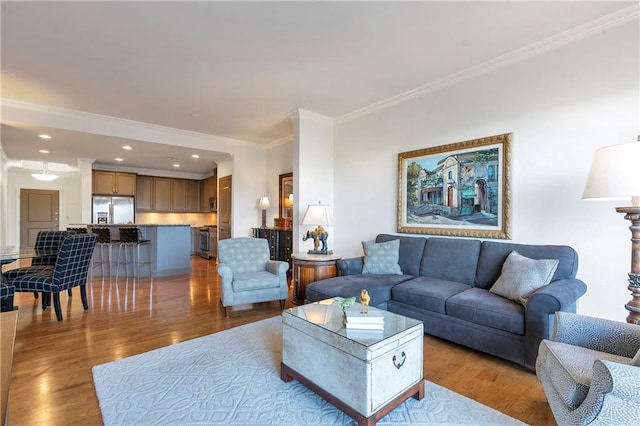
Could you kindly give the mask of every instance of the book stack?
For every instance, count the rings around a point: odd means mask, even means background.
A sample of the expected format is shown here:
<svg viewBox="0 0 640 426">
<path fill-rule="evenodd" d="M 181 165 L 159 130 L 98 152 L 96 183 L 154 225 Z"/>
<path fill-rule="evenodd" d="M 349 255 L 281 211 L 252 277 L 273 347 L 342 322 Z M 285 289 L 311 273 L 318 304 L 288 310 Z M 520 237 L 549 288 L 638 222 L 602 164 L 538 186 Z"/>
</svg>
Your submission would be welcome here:
<svg viewBox="0 0 640 426">
<path fill-rule="evenodd" d="M 377 310 L 371 310 L 365 314 L 358 311 L 346 311 L 346 327 L 347 331 L 352 330 L 384 330 L 384 318 L 381 312 Z"/>
</svg>

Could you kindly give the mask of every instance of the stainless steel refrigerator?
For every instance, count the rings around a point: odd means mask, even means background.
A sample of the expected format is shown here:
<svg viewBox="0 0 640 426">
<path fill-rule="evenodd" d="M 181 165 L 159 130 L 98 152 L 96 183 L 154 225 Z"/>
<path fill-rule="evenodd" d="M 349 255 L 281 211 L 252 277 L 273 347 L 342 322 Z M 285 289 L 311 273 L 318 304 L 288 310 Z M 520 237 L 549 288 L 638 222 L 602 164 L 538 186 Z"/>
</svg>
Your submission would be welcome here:
<svg viewBox="0 0 640 426">
<path fill-rule="evenodd" d="M 135 223 L 135 218 L 134 197 L 130 196 L 93 196 L 92 215 L 92 223 L 97 224 L 101 223 L 110 224 L 131 224 Z"/>
</svg>

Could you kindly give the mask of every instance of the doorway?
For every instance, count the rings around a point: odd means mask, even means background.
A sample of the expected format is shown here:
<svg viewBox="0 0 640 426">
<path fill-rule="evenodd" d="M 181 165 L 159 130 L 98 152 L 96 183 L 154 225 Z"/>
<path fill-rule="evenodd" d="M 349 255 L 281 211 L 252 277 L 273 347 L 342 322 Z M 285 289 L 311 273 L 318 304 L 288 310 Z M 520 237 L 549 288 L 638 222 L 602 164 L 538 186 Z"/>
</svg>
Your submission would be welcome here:
<svg viewBox="0 0 640 426">
<path fill-rule="evenodd" d="M 46 230 L 58 230 L 59 226 L 59 191 L 55 190 L 20 189 L 20 250 L 31 249 L 34 247 L 37 234 L 41 231 Z"/>
<path fill-rule="evenodd" d="M 219 213 L 219 239 L 221 240 L 231 238 L 231 217 L 232 175 L 219 178 L 218 215 Z"/>
</svg>

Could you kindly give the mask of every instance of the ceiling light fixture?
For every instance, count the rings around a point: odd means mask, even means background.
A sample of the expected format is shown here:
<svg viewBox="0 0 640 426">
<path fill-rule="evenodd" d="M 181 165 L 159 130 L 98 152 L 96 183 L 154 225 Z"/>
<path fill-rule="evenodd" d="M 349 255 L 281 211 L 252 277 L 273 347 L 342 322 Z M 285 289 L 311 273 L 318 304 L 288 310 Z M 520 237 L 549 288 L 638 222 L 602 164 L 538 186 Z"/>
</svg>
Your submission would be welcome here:
<svg viewBox="0 0 640 426">
<path fill-rule="evenodd" d="M 123 148 L 121 149 L 128 150 L 132 150 L 132 147 L 127 145 L 125 145 L 121 147 Z"/>
<path fill-rule="evenodd" d="M 119 158 L 115 158 L 115 161 L 121 162 L 124 161 L 122 158 L 118 157 Z"/>
<path fill-rule="evenodd" d="M 180 166 L 180 164 L 173 164 L 174 169 L 175 168 L 179 168 Z"/>
<path fill-rule="evenodd" d="M 58 178 L 60 176 L 53 174 L 49 173 L 48 168 L 48 164 L 47 162 L 43 162 L 43 167 L 41 172 L 39 173 L 34 173 L 30 175 L 37 180 L 41 181 L 45 181 L 47 182 L 52 181 Z"/>
<path fill-rule="evenodd" d="M 201 157 L 197 154 L 192 154 L 192 155 L 191 157 L 195 159 L 197 159 Z"/>
<path fill-rule="evenodd" d="M 43 150 L 39 150 L 39 153 L 48 154 L 51 152 L 45 149 L 41 149 Z"/>
<path fill-rule="evenodd" d="M 49 135 L 45 134 L 41 134 L 38 136 L 42 139 L 46 139 L 49 140 L 53 138 Z"/>
</svg>

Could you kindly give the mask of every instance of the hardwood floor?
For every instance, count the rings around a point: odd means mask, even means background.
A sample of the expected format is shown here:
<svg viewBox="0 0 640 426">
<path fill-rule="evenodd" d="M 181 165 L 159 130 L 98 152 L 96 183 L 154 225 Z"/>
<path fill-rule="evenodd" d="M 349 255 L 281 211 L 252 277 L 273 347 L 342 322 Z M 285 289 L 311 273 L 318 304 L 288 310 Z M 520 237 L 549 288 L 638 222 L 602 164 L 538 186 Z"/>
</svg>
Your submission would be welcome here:
<svg viewBox="0 0 640 426">
<path fill-rule="evenodd" d="M 214 262 L 192 257 L 192 274 L 135 282 L 121 279 L 117 282 L 95 278 L 87 290 L 89 310 L 83 311 L 77 288 L 71 298 L 61 294 L 64 321 L 57 322 L 52 308 L 42 312 L 39 302 L 27 293 L 18 294 L 15 303 L 20 307 L 9 406 L 9 425 L 100 425 L 102 421 L 92 379 L 91 368 L 96 365 L 281 314 L 278 302 L 258 303 L 252 309 L 234 312 L 227 320 L 219 301 L 218 281 Z M 541 387 L 534 374 L 508 362 L 425 335 L 424 342 L 424 368 L 425 378 L 530 424 L 537 425 L 555 424 Z"/>
</svg>

